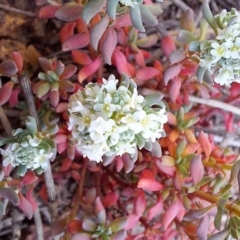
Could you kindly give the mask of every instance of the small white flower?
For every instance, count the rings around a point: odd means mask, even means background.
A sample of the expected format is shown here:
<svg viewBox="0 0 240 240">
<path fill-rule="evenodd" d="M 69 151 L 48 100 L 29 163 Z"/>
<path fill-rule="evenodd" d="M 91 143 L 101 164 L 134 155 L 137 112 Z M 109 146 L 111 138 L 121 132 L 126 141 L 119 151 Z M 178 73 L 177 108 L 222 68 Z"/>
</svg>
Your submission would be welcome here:
<svg viewBox="0 0 240 240">
<path fill-rule="evenodd" d="M 128 6 L 134 7 L 135 4 L 137 4 L 137 2 L 133 0 L 120 0 L 120 1 L 123 5 Z"/>
<path fill-rule="evenodd" d="M 229 86 L 232 81 L 234 78 L 233 79 L 233 74 L 231 70 L 232 69 L 222 68 L 220 69 L 219 69 L 218 73 L 215 77 L 214 80 L 215 82 L 220 84 L 221 85 L 225 85 Z"/>
</svg>

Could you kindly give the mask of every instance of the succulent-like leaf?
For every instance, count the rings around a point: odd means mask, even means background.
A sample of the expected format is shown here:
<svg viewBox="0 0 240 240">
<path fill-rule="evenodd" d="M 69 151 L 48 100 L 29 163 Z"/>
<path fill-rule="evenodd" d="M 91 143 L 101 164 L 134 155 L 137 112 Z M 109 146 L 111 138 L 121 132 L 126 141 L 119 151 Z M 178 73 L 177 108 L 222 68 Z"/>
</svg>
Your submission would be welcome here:
<svg viewBox="0 0 240 240">
<path fill-rule="evenodd" d="M 144 48 L 148 48 L 155 45 L 157 42 L 159 38 L 157 34 L 151 34 L 150 36 L 141 38 L 136 41 L 136 45 L 139 47 Z"/>
<path fill-rule="evenodd" d="M 10 99 L 12 91 L 14 84 L 14 82 L 13 81 L 9 81 L 3 85 L 1 89 L 0 87 L 0 106 L 4 104 Z"/>
<path fill-rule="evenodd" d="M 63 21 L 70 22 L 74 21 L 80 17 L 80 14 L 83 7 L 79 5 L 75 4 L 70 4 L 72 5 L 66 5 L 62 7 L 58 10 L 57 10 L 55 14 L 56 18 Z"/>
<path fill-rule="evenodd" d="M 120 217 L 122 218 L 118 218 L 113 221 L 112 222 L 109 227 L 110 227 L 113 233 L 118 232 L 118 231 L 123 229 L 126 223 L 126 218 L 124 217 Z"/>
<path fill-rule="evenodd" d="M 134 204 L 134 212 L 137 216 L 142 217 L 143 214 L 145 210 L 146 206 L 146 200 L 145 195 L 143 191 L 142 190 L 136 198 Z"/>
<path fill-rule="evenodd" d="M 193 33 L 195 28 L 195 26 L 193 12 L 191 9 L 189 9 L 185 11 L 182 15 L 180 21 L 180 28 L 184 30 L 186 30 Z"/>
<path fill-rule="evenodd" d="M 139 5 L 140 9 L 142 21 L 143 22 L 149 26 L 156 26 L 158 23 L 158 21 L 156 17 L 152 14 L 150 10 L 149 10 L 147 5 L 140 5 L 140 7 Z"/>
<path fill-rule="evenodd" d="M 73 235 L 71 239 L 72 240 L 92 240 L 92 238 L 91 234 L 83 233 L 80 233 Z"/>
<path fill-rule="evenodd" d="M 111 57 L 112 59 L 112 55 L 116 47 L 117 43 L 117 36 L 116 31 L 112 28 L 108 28 L 106 37 L 103 42 L 101 50 L 103 59 L 105 62 L 106 63 L 110 65 L 112 64 Z"/>
<path fill-rule="evenodd" d="M 68 79 L 72 77 L 77 71 L 77 67 L 74 65 L 71 64 L 67 66 L 64 70 L 60 77 L 62 79 Z"/>
<path fill-rule="evenodd" d="M 18 71 L 17 65 L 16 65 L 14 61 L 10 60 L 7 60 L 3 61 L 0 65 L 0 74 L 4 76 L 10 77 L 17 73 Z"/>
<path fill-rule="evenodd" d="M 86 65 L 91 63 L 92 61 L 88 54 L 83 51 L 79 50 L 72 50 L 72 57 L 75 62 L 82 65 Z"/>
<path fill-rule="evenodd" d="M 87 24 L 89 24 L 90 20 L 98 13 L 100 12 L 106 3 L 107 0 L 91 0 L 87 2 L 87 3 L 84 7 L 81 14 L 82 18 L 85 22 Z"/>
<path fill-rule="evenodd" d="M 182 83 L 180 78 L 178 77 L 174 77 L 172 81 L 170 83 L 169 92 L 169 96 L 171 100 L 171 101 L 175 103 L 177 98 L 180 93 L 181 85 Z"/>
<path fill-rule="evenodd" d="M 43 97 L 46 93 L 47 94 L 50 89 L 51 86 L 50 83 L 46 82 L 44 83 L 42 83 L 38 88 L 36 93 L 39 98 Z"/>
<path fill-rule="evenodd" d="M 215 21 L 214 17 L 209 7 L 208 1 L 206 0 L 204 0 L 203 4 L 202 5 L 202 10 L 203 16 L 209 24 L 213 29 L 216 35 L 217 35 L 217 25 Z"/>
<path fill-rule="evenodd" d="M 201 146 L 207 158 L 210 156 L 212 150 L 210 141 L 209 140 L 208 135 L 206 134 L 202 131 L 201 131 L 198 136 L 197 139 Z"/>
<path fill-rule="evenodd" d="M 189 43 L 193 41 L 196 41 L 197 39 L 191 32 L 184 30 L 180 30 L 178 35 L 177 40 L 183 43 Z"/>
<path fill-rule="evenodd" d="M 76 22 L 70 22 L 72 23 L 68 23 L 64 25 L 60 31 L 59 35 L 60 37 L 60 39 L 62 43 L 68 38 L 74 34 L 74 29 L 76 25 Z"/>
<path fill-rule="evenodd" d="M 121 230 L 117 232 L 111 236 L 111 240 L 123 240 L 127 239 L 127 232 L 125 230 Z"/>
<path fill-rule="evenodd" d="M 23 66 L 23 58 L 21 54 L 17 52 L 13 52 L 12 54 L 12 58 L 16 65 L 18 69 L 18 73 L 21 73 Z"/>
<path fill-rule="evenodd" d="M 164 187 L 164 186 L 155 180 L 153 179 L 145 178 L 141 178 L 138 183 L 137 187 L 147 191 L 159 191 L 163 189 Z"/>
<path fill-rule="evenodd" d="M 142 19 L 139 5 L 137 4 L 135 4 L 134 7 L 130 7 L 130 16 L 133 26 L 137 29 L 142 32 L 146 32 L 145 31 L 144 27 L 142 23 Z"/>
<path fill-rule="evenodd" d="M 227 235 L 229 231 L 228 229 L 225 229 L 219 232 L 214 234 L 207 239 L 209 240 L 216 240 L 225 239 L 225 238 Z"/>
<path fill-rule="evenodd" d="M 107 3 L 107 12 L 110 17 L 111 18 L 115 20 L 116 16 L 116 12 L 119 1 L 120 0 L 108 0 Z"/>
<path fill-rule="evenodd" d="M 79 83 L 83 83 L 81 82 L 83 81 L 88 77 L 95 73 L 98 69 L 101 63 L 101 62 L 100 58 L 96 58 L 94 61 L 87 65 L 86 65 L 82 68 L 80 70 L 78 74 L 78 79 Z"/>
<path fill-rule="evenodd" d="M 104 225 L 106 221 L 106 212 L 104 206 L 103 206 L 101 201 L 99 197 L 97 197 L 94 204 L 94 211 L 97 216 L 98 222 L 99 224 Z"/>
<path fill-rule="evenodd" d="M 69 51 L 75 49 L 82 48 L 88 45 L 90 41 L 90 39 L 89 34 L 76 34 L 72 36 L 71 36 L 64 41 L 62 45 L 62 50 L 65 51 Z"/>
<path fill-rule="evenodd" d="M 109 18 L 107 14 L 93 27 L 93 28 L 90 35 L 90 41 L 94 49 L 97 50 L 99 41 L 101 38 L 107 27 L 109 22 Z"/>
<path fill-rule="evenodd" d="M 134 167 L 134 163 L 130 157 L 129 154 L 124 154 L 122 157 L 122 161 L 124 165 L 124 169 L 126 173 L 130 173 L 128 172 L 132 171 L 133 167 Z"/>
<path fill-rule="evenodd" d="M 169 58 L 171 65 L 178 63 L 185 59 L 187 55 L 187 52 L 185 50 L 181 49 L 177 49 L 177 50 L 172 51 L 169 56 Z"/>
<path fill-rule="evenodd" d="M 18 195 L 14 190 L 10 188 L 3 187 L 1 188 L 0 189 L 0 196 L 5 198 L 12 202 L 15 205 L 19 205 L 19 199 Z"/>
<path fill-rule="evenodd" d="M 200 42 L 198 41 L 193 41 L 189 43 L 189 46 L 188 50 L 192 52 L 196 52 L 200 50 Z"/>
<path fill-rule="evenodd" d="M 49 5 L 47 6 L 41 7 L 40 11 L 39 12 L 39 18 L 55 18 L 55 14 L 57 10 L 61 8 L 60 6 L 53 5 Z"/>
<path fill-rule="evenodd" d="M 148 214 L 147 216 L 148 220 L 152 220 L 157 214 L 160 214 L 163 208 L 163 200 L 160 198 L 157 203 L 148 210 Z"/>
<path fill-rule="evenodd" d="M 168 57 L 169 57 L 170 53 L 176 49 L 176 46 L 172 37 L 170 36 L 164 36 L 161 41 L 161 46 L 165 55 Z"/>
<path fill-rule="evenodd" d="M 206 215 L 200 220 L 197 230 L 197 235 L 199 239 L 200 240 L 206 240 L 207 238 L 208 231 L 209 225 L 209 217 L 210 216 Z"/>
<path fill-rule="evenodd" d="M 167 85 L 169 80 L 177 76 L 181 70 L 181 65 L 179 64 L 175 64 L 171 66 L 166 69 L 164 73 L 164 84 Z"/>
<path fill-rule="evenodd" d="M 37 132 L 37 126 L 36 122 L 34 118 L 30 116 L 28 116 L 26 123 L 25 122 L 27 130 L 32 134 L 33 137 Z"/>
<path fill-rule="evenodd" d="M 163 156 L 162 155 L 161 147 L 158 141 L 156 141 L 152 143 L 152 148 L 151 152 L 154 156 L 159 157 Z"/>
<path fill-rule="evenodd" d="M 154 77 L 159 74 L 159 70 L 153 67 L 143 67 L 136 70 L 136 80 L 135 80 L 138 86 L 140 86 L 144 84 L 148 80 Z"/>
</svg>

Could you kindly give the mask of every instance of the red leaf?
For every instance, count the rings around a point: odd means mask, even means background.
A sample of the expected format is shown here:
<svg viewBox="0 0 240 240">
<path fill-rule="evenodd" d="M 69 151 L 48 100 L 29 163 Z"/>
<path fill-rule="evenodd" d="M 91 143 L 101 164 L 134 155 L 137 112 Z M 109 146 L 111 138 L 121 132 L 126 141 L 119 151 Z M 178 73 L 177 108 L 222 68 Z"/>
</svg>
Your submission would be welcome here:
<svg viewBox="0 0 240 240">
<path fill-rule="evenodd" d="M 141 178 L 138 183 L 137 187 L 147 191 L 158 191 L 163 189 L 164 187 L 164 186 L 155 180 L 153 179 L 145 178 Z"/>
<path fill-rule="evenodd" d="M 14 90 L 13 88 L 11 95 L 9 99 L 9 104 L 11 107 L 15 107 L 18 103 L 19 102 L 18 98 L 19 94 L 22 90 L 21 88 L 15 88 Z"/>
<path fill-rule="evenodd" d="M 6 83 L 1 87 L 3 88 L 0 88 L 0 106 L 6 103 L 9 99 L 11 95 L 13 86 L 14 86 L 14 83 L 11 81 L 10 81 Z"/>
<path fill-rule="evenodd" d="M 166 36 L 162 38 L 161 42 L 161 46 L 163 50 L 165 55 L 168 57 L 172 51 L 174 51 L 176 48 L 175 44 L 171 36 Z"/>
<path fill-rule="evenodd" d="M 155 161 L 155 162 L 159 170 L 164 173 L 172 177 L 173 177 L 176 171 L 176 167 L 175 166 L 169 167 L 171 166 L 165 166 L 158 160 Z"/>
<path fill-rule="evenodd" d="M 64 142 L 66 142 L 68 138 L 66 134 L 58 134 L 54 136 L 54 142 L 57 144 Z"/>
<path fill-rule="evenodd" d="M 144 84 L 148 80 L 154 77 L 159 74 L 159 70 L 158 70 L 153 67 L 143 67 L 136 70 L 136 82 L 138 86 L 140 86 Z"/>
<path fill-rule="evenodd" d="M 12 58 L 16 65 L 18 69 L 18 72 L 20 75 L 23 67 L 23 59 L 21 54 L 17 52 L 13 52 L 12 54 Z"/>
<path fill-rule="evenodd" d="M 171 223 L 177 215 L 180 210 L 181 204 L 180 200 L 178 199 L 168 207 L 163 216 L 162 221 L 164 229 L 166 230 Z"/>
<path fill-rule="evenodd" d="M 116 193 L 112 192 L 109 193 L 105 196 L 103 200 L 103 204 L 105 208 L 110 207 L 116 203 L 118 199 L 118 195 Z"/>
<path fill-rule="evenodd" d="M 34 198 L 32 194 L 33 194 L 33 191 L 34 187 L 30 187 L 32 188 L 29 188 L 26 194 L 26 198 L 31 205 L 33 210 L 33 212 L 35 212 L 38 206 L 38 205 L 35 198 Z"/>
<path fill-rule="evenodd" d="M 30 185 L 34 183 L 38 180 L 38 177 L 36 177 L 35 173 L 31 171 L 28 171 L 23 177 L 21 181 L 21 185 L 23 186 L 28 185 Z"/>
<path fill-rule="evenodd" d="M 193 158 L 190 164 L 190 171 L 194 185 L 198 183 L 202 178 L 204 173 L 204 167 L 202 161 L 201 156 L 195 156 L 197 157 Z"/>
<path fill-rule="evenodd" d="M 17 73 L 18 71 L 17 65 L 16 65 L 14 61 L 10 60 L 7 60 L 3 62 L 0 65 L 0 73 L 4 76 L 10 77 Z"/>
<path fill-rule="evenodd" d="M 46 3 L 48 1 L 46 0 L 35 0 L 35 4 L 38 6 L 40 6 Z"/>
<path fill-rule="evenodd" d="M 19 208 L 21 209 L 28 219 L 31 219 L 33 216 L 33 210 L 32 206 L 28 200 L 20 193 L 22 192 L 19 192 L 19 196 L 20 200 Z"/>
<path fill-rule="evenodd" d="M 68 107 L 68 103 L 64 102 L 60 103 L 59 103 L 56 108 L 57 109 L 55 109 L 57 113 L 61 113 L 67 111 Z"/>
<path fill-rule="evenodd" d="M 58 10 L 56 11 L 55 16 L 60 20 L 64 21 L 71 22 L 79 18 L 80 16 L 81 11 L 83 7 L 79 5 L 75 4 L 73 5 L 67 5 L 62 7 Z"/>
<path fill-rule="evenodd" d="M 134 205 L 134 212 L 137 216 L 141 217 L 146 208 L 146 202 L 145 195 L 143 191 L 141 191 L 135 200 Z"/>
<path fill-rule="evenodd" d="M 75 179 L 78 183 L 81 179 L 81 177 L 79 172 L 75 170 L 74 169 L 71 173 L 73 179 Z"/>
<path fill-rule="evenodd" d="M 101 63 L 101 62 L 100 58 L 96 58 L 94 61 L 89 64 L 85 66 L 81 69 L 80 70 L 78 74 L 78 79 L 79 83 L 83 83 L 81 82 L 83 81 L 88 77 L 95 73 L 98 69 Z"/>
<path fill-rule="evenodd" d="M 164 73 L 164 84 L 167 85 L 170 79 L 171 79 L 177 76 L 179 73 L 181 69 L 181 65 L 177 64 L 176 64 L 174 65 L 173 65 L 167 68 Z"/>
<path fill-rule="evenodd" d="M 130 214 L 129 216 L 128 214 L 126 225 L 125 223 L 124 229 L 127 230 L 131 229 L 132 228 L 135 226 L 136 226 L 137 223 L 140 217 L 141 216 L 139 216 L 135 214 Z"/>
<path fill-rule="evenodd" d="M 107 32 L 107 35 L 103 42 L 101 50 L 103 58 L 103 59 L 107 64 L 111 65 L 112 63 L 111 61 L 112 55 L 116 47 L 117 43 L 117 35 L 114 29 L 113 28 L 109 28 Z"/>
<path fill-rule="evenodd" d="M 155 174 L 152 170 L 148 169 L 144 169 L 140 177 L 141 178 L 155 179 Z"/>
<path fill-rule="evenodd" d="M 128 63 L 125 56 L 122 52 L 117 49 L 115 49 L 115 51 L 113 53 L 113 63 L 117 68 L 117 69 L 120 74 L 124 73 L 128 75 L 129 77 L 133 77 L 135 73 L 135 69 L 132 65 Z"/>
<path fill-rule="evenodd" d="M 76 22 L 70 22 L 72 23 L 68 23 L 64 25 L 60 31 L 60 39 L 62 43 L 68 38 L 74 34 L 74 29 L 76 25 Z"/>
<path fill-rule="evenodd" d="M 122 159 L 122 164 L 123 162 L 125 172 L 128 173 L 132 171 L 134 166 L 134 162 L 133 161 L 130 157 L 129 154 L 124 154 L 121 159 Z"/>
<path fill-rule="evenodd" d="M 48 71 L 52 71 L 53 69 L 53 68 L 49 60 L 43 57 L 39 57 L 41 58 L 38 58 L 39 65 L 40 65 L 42 69 L 46 72 Z"/>
<path fill-rule="evenodd" d="M 78 220 L 74 220 L 72 221 L 68 224 L 67 229 L 70 234 L 75 234 L 81 231 L 82 227 L 80 226 L 82 226 L 82 222 Z"/>
<path fill-rule="evenodd" d="M 49 94 L 49 99 L 52 106 L 55 107 L 58 105 L 59 101 L 59 91 L 50 91 Z"/>
<path fill-rule="evenodd" d="M 64 79 L 69 79 L 71 77 L 76 73 L 77 69 L 77 67 L 71 64 L 69 65 L 65 68 L 63 72 L 60 76 L 60 78 L 66 80 Z"/>
<path fill-rule="evenodd" d="M 169 90 L 169 96 L 171 100 L 171 101 L 175 103 L 178 95 L 179 95 L 181 87 L 181 79 L 178 77 L 174 77 L 170 85 Z"/>
<path fill-rule="evenodd" d="M 201 131 L 198 136 L 197 139 L 201 146 L 201 147 L 203 150 L 206 156 L 207 159 L 210 156 L 211 152 L 211 144 L 208 138 L 208 135 L 206 134 L 202 131 Z"/>
<path fill-rule="evenodd" d="M 69 51 L 75 49 L 86 47 L 89 44 L 90 40 L 89 34 L 76 34 L 72 36 L 71 36 L 64 41 L 62 45 L 62 50 L 65 51 Z"/>
<path fill-rule="evenodd" d="M 199 239 L 200 240 L 204 240 L 208 238 L 208 231 L 210 222 L 209 221 L 209 217 L 210 216 L 206 215 L 200 220 L 197 230 L 197 235 Z M 220 239 L 219 237 L 218 239 Z"/>
<path fill-rule="evenodd" d="M 47 5 L 49 6 L 45 6 L 40 9 L 39 14 L 39 18 L 55 18 L 55 14 L 56 12 L 60 7 L 61 6 Z"/>
<path fill-rule="evenodd" d="M 80 50 L 72 50 L 72 57 L 75 62 L 80 64 L 82 65 L 86 65 L 91 63 L 92 61 L 88 54 Z"/>
<path fill-rule="evenodd" d="M 163 200 L 161 199 L 159 199 L 157 203 L 152 207 L 148 210 L 148 214 L 147 217 L 149 221 L 153 219 L 157 214 L 160 214 L 163 208 Z"/>
<path fill-rule="evenodd" d="M 114 26 L 115 28 L 119 28 L 122 29 L 124 27 L 131 26 L 132 24 L 130 17 L 130 15 L 128 14 L 120 14 L 122 15 L 118 15 L 116 18 Z"/>
</svg>

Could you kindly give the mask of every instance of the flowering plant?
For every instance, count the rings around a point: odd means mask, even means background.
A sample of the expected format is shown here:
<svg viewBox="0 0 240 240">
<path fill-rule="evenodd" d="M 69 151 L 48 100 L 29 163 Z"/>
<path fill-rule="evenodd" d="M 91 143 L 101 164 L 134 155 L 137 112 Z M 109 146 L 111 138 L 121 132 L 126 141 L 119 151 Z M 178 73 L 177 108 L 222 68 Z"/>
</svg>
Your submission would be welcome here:
<svg viewBox="0 0 240 240">
<path fill-rule="evenodd" d="M 105 78 L 102 85 L 91 83 L 86 85 L 84 91 L 80 90 L 71 96 L 69 102 L 69 130 L 72 130 L 72 139 L 76 144 L 78 150 L 82 152 L 83 156 L 98 162 L 102 160 L 102 156 L 112 157 L 115 156 L 121 156 L 126 153 L 130 154 L 135 160 L 137 153 L 136 146 L 140 149 L 145 148 L 151 151 L 153 144 L 159 144 L 155 141 L 164 135 L 163 124 L 167 122 L 167 116 L 165 106 L 158 95 L 150 95 L 145 98 L 137 93 L 137 87 L 133 80 L 128 78 L 127 76 L 123 76 L 123 80 L 118 87 L 118 81 L 112 74 L 107 81 Z"/>
</svg>

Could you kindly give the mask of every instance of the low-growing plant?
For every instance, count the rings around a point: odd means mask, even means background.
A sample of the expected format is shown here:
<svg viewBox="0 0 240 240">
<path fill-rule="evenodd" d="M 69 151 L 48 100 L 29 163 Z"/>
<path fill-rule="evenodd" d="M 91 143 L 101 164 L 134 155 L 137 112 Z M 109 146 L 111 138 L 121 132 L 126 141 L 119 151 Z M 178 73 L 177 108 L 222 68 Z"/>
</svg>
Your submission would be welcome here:
<svg viewBox="0 0 240 240">
<path fill-rule="evenodd" d="M 54 0 L 35 0 L 40 7 L 39 18 L 57 19 L 63 22 L 59 35 L 63 52 L 71 52 L 71 58 L 66 64 L 57 57 L 48 59 L 44 57 L 39 57 L 39 71 L 36 78 L 30 80 L 21 53 L 12 52 L 12 60 L 5 60 L 0 65 L 2 80 L 0 91 L 0 118 L 6 133 L 0 139 L 3 175 L 0 184 L 0 218 L 6 213 L 6 199 L 23 211 L 28 219 L 34 218 L 39 240 L 44 230 L 44 239 L 55 238 L 79 240 L 100 239 L 104 240 L 157 239 L 239 239 L 240 206 L 239 197 L 239 171 L 240 167 L 239 152 L 227 134 L 237 133 L 239 108 L 232 104 L 239 102 L 240 17 L 236 9 L 213 15 L 205 0 L 202 7 L 203 19 L 200 24 L 200 33 L 196 34 L 193 12 L 188 9 L 181 18 L 177 44 L 158 20 L 161 11 L 161 3 L 137 0 L 77 0 L 64 4 Z M 39 213 L 39 202 L 49 206 L 51 217 L 51 227 L 43 230 Z M 14 131 L 6 113 L 7 108 L 21 111 L 19 126 Z M 159 45 L 167 58 L 164 64 L 162 59 L 154 58 L 148 50 L 160 41 Z M 226 137 L 219 143 L 219 133 L 213 126 L 222 123 Z M 157 25 L 160 33 L 146 34 L 146 27 Z M 68 196 L 63 200 L 61 194 L 67 191 Z M 56 193 L 55 185 L 59 186 Z"/>
</svg>

